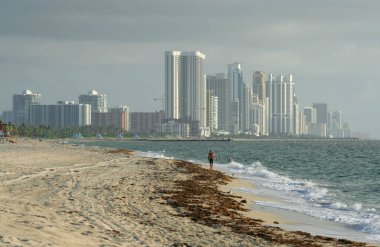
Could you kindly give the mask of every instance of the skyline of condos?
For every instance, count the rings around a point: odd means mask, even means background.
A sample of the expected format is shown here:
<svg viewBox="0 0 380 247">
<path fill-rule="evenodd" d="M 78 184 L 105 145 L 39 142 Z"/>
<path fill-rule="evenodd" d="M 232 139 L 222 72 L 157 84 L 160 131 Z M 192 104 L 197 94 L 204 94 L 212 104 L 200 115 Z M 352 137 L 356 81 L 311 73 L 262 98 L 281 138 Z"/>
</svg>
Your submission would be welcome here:
<svg viewBox="0 0 380 247">
<path fill-rule="evenodd" d="M 172 136 L 189 137 L 208 137 L 212 135 L 295 136 L 308 135 L 322 137 L 337 137 L 342 138 L 351 136 L 351 130 L 349 124 L 343 122 L 343 111 L 328 112 L 327 103 L 315 103 L 300 110 L 299 100 L 295 93 L 295 82 L 292 74 L 279 74 L 275 76 L 271 73 L 267 74 L 263 71 L 249 71 L 250 83 L 246 83 L 243 76 L 243 69 L 241 64 L 237 62 L 226 64 L 225 73 L 219 73 L 205 76 L 205 54 L 198 51 L 165 51 L 165 97 L 160 99 L 163 103 L 164 111 L 154 112 L 130 112 L 128 106 L 122 106 L 108 109 L 107 96 L 92 90 L 85 94 L 78 95 L 79 105 L 69 101 L 63 101 L 56 104 L 40 105 L 41 94 L 33 94 L 29 89 L 18 95 L 13 95 L 13 111 L 4 111 L 2 120 L 6 119 L 14 123 L 25 123 L 33 126 L 46 125 L 56 128 L 86 125 L 90 124 L 95 127 L 114 127 L 126 131 L 131 131 L 137 134 L 143 133 L 147 134 L 160 133 Z"/>
<path fill-rule="evenodd" d="M 79 95 L 79 104 L 88 104 L 92 106 L 92 112 L 106 112 L 108 111 L 107 100 L 107 96 L 104 94 L 100 94 L 96 91 L 94 90 L 92 90 L 87 93 L 89 94 L 83 94 Z"/>
<path fill-rule="evenodd" d="M 16 125 L 27 124 L 28 126 L 29 122 L 29 109 L 30 105 L 35 105 L 40 104 L 41 98 L 41 94 L 33 94 L 32 91 L 27 89 L 20 94 L 14 94 L 12 100 L 13 100 L 12 105 L 12 122 Z"/>
<path fill-rule="evenodd" d="M 196 51 L 185 52 L 181 51 L 165 51 L 165 116 L 166 120 L 176 120 L 192 122 L 191 127 L 191 135 L 197 136 L 201 128 L 206 128 L 206 81 L 204 67 L 205 56 L 202 52 Z"/>
</svg>

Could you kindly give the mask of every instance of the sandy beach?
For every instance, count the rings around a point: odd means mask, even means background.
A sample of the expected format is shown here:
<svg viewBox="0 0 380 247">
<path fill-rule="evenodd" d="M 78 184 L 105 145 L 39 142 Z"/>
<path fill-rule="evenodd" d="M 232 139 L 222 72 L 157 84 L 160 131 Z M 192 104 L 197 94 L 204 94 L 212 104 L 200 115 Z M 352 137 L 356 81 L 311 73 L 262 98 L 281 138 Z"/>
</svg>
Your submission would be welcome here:
<svg viewBox="0 0 380 247">
<path fill-rule="evenodd" d="M 232 178 L 218 171 L 211 171 L 198 165 L 183 161 L 139 157 L 126 150 L 112 150 L 71 145 L 65 144 L 61 141 L 38 141 L 25 139 L 12 143 L 0 143 L 0 246 L 7 246 L 370 246 L 363 243 L 311 235 L 300 231 L 286 231 L 276 226 L 278 222 L 287 222 L 279 216 L 263 211 L 249 210 L 251 202 L 261 198 L 250 198 L 246 195 L 234 192 L 230 189 L 245 181 Z"/>
</svg>

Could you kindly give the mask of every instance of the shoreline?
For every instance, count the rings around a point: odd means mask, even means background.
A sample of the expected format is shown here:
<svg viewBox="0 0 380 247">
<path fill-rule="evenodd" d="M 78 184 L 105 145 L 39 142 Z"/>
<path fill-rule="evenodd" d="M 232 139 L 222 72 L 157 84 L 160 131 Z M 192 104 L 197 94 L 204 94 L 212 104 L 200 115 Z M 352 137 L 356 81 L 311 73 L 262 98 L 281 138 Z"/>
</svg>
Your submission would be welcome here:
<svg viewBox="0 0 380 247">
<path fill-rule="evenodd" d="M 290 210 L 260 205 L 261 202 L 270 202 L 277 203 L 278 198 L 267 195 L 258 195 L 253 192 L 257 187 L 251 180 L 242 178 L 237 178 L 220 189 L 248 199 L 247 208 L 251 210 L 250 212 L 246 213 L 248 217 L 253 217 L 255 216 L 263 220 L 265 225 L 280 227 L 287 231 L 304 231 L 313 235 L 317 235 L 335 238 L 347 239 L 354 241 L 362 242 L 366 235 L 357 231 L 344 224 L 315 218 L 306 214 Z M 376 246 L 380 246 L 380 243 L 366 242 L 369 244 Z"/>
<path fill-rule="evenodd" d="M 143 245 L 176 246 L 196 245 L 203 246 L 253 245 L 260 246 L 292 246 L 306 242 L 312 246 L 367 246 L 363 243 L 324 237 L 315 237 L 303 232 L 294 232 L 281 230 L 272 222 L 277 221 L 279 225 L 292 222 L 274 213 L 255 209 L 245 212 L 253 206 L 252 201 L 259 199 L 236 195 L 233 188 L 244 180 L 234 179 L 221 187 L 215 186 L 221 182 L 225 183 L 233 178 L 218 171 L 210 171 L 198 165 L 183 161 L 138 157 L 127 151 L 113 152 L 106 148 L 94 148 L 70 145 L 48 141 L 21 140 L 17 143 L 1 144 L 0 149 L 3 156 L 0 162 L 0 204 L 2 213 L 0 217 L 0 243 L 7 245 L 27 245 L 38 246 L 50 244 L 61 246 L 70 244 L 74 246 L 96 246 L 100 244 L 122 246 L 139 246 Z M 184 189 L 192 186 L 180 187 L 181 183 L 203 184 L 204 197 L 208 199 L 211 206 L 201 210 L 201 216 L 209 220 L 207 224 L 190 215 L 189 205 L 199 209 L 196 191 L 172 198 Z M 226 211 L 224 205 L 221 209 L 215 199 L 222 200 L 232 207 Z M 195 201 L 182 207 L 177 204 L 187 200 L 186 196 Z M 219 212 L 228 212 L 228 215 L 218 215 Z M 211 180 L 212 183 L 201 182 Z"/>
</svg>

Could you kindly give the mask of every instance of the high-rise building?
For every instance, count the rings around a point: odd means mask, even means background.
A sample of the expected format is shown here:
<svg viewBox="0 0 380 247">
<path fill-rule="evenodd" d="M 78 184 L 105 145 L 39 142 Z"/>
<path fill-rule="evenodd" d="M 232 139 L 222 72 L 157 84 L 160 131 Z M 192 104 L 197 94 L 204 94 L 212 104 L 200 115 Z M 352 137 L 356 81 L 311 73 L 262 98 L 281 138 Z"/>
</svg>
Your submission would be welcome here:
<svg viewBox="0 0 380 247">
<path fill-rule="evenodd" d="M 262 129 L 263 123 L 262 125 L 263 116 L 262 118 L 263 112 L 263 108 L 261 104 L 257 103 L 253 103 L 251 106 L 250 111 L 250 122 L 251 124 L 250 129 L 252 133 L 256 136 L 261 136 L 263 131 Z"/>
<path fill-rule="evenodd" d="M 187 121 L 195 123 L 195 127 L 197 133 L 202 127 L 206 127 L 206 79 L 204 71 L 204 67 L 205 55 L 198 51 L 193 52 L 171 51 L 165 51 L 165 118 L 168 120 L 176 120 Z M 193 129 L 192 134 L 198 135 L 197 134 Z"/>
<path fill-rule="evenodd" d="M 206 126 L 209 127 L 209 128 L 211 132 L 215 132 L 218 128 L 218 97 L 216 96 L 214 96 L 214 91 L 208 90 L 207 93 L 207 102 L 206 106 L 207 112 L 207 121 Z"/>
<path fill-rule="evenodd" d="M 162 111 L 158 111 L 154 112 L 134 112 L 130 113 L 131 122 L 131 126 L 130 131 L 137 134 L 149 134 L 157 132 L 159 132 L 162 123 L 164 119 L 164 112 Z"/>
<path fill-rule="evenodd" d="M 271 127 L 272 134 L 279 135 L 285 135 L 294 134 L 294 83 L 292 75 L 285 76 L 280 74 L 272 84 L 272 129 Z"/>
<path fill-rule="evenodd" d="M 5 123 L 13 123 L 13 112 L 11 111 L 3 111 L 2 120 Z"/>
<path fill-rule="evenodd" d="M 123 119 L 122 120 L 123 124 L 122 129 L 128 131 L 129 131 L 131 127 L 130 112 L 129 107 L 124 105 L 125 106 L 120 106 L 111 108 L 110 107 L 109 112 L 113 112 L 124 113 L 123 115 Z M 125 123 L 125 127 L 124 125 Z"/>
<path fill-rule="evenodd" d="M 328 112 L 327 103 L 313 103 L 313 108 L 316 109 L 316 122 L 322 124 L 326 124 L 327 127 L 328 119 Z"/>
<path fill-rule="evenodd" d="M 249 100 L 250 88 L 245 84 L 241 67 L 241 64 L 238 63 L 228 64 L 228 70 L 229 90 L 227 96 L 228 101 L 231 102 L 229 110 L 230 116 L 230 130 L 233 135 L 237 135 L 240 132 L 249 131 L 249 107 L 250 103 Z"/>
<path fill-rule="evenodd" d="M 335 138 L 342 138 L 344 137 L 343 124 L 343 116 L 342 111 L 338 111 L 340 110 L 336 111 L 335 111 L 330 114 L 331 116 L 331 121 L 329 126 L 330 128 L 330 135 Z"/>
<path fill-rule="evenodd" d="M 17 125 L 24 124 L 28 125 L 29 123 L 29 109 L 30 105 L 33 105 L 40 104 L 41 98 L 41 94 L 34 94 L 29 90 L 25 90 L 21 94 L 17 94 L 13 95 L 13 123 Z"/>
<path fill-rule="evenodd" d="M 294 98 L 293 111 L 294 125 L 293 123 L 294 129 L 293 134 L 296 135 L 300 135 L 300 120 L 299 116 L 300 116 L 299 112 L 299 108 L 298 99 L 295 95 Z"/>
<path fill-rule="evenodd" d="M 268 121 L 269 123 L 268 114 L 269 102 L 268 100 L 269 96 L 267 96 L 268 92 L 267 88 L 267 83 L 265 80 L 265 76 L 264 72 L 260 71 L 256 71 L 253 75 L 253 94 L 255 95 L 254 100 L 254 102 L 260 104 L 262 113 L 260 114 L 261 120 L 259 121 L 260 125 L 260 135 L 268 135 Z"/>
<path fill-rule="evenodd" d="M 316 123 L 316 109 L 312 107 L 304 107 L 304 111 L 305 121 L 306 124 L 311 124 Z"/>
<path fill-rule="evenodd" d="M 317 123 L 316 120 L 316 109 L 312 107 L 304 107 L 303 113 L 304 119 L 304 125 L 305 129 L 304 133 L 306 134 L 310 134 L 311 126 Z"/>
<path fill-rule="evenodd" d="M 319 128 L 326 131 L 324 134 L 322 131 L 322 135 L 319 136 L 324 137 L 328 136 L 327 135 L 330 131 L 330 129 L 328 128 L 330 124 L 327 103 L 313 103 L 313 108 L 317 109 L 316 110 L 316 122 L 317 124 L 323 126 Z"/>
<path fill-rule="evenodd" d="M 272 133 L 274 132 L 272 130 L 273 126 L 272 122 L 273 118 L 272 110 L 273 102 L 273 84 L 275 80 L 275 78 L 271 72 L 268 76 L 266 83 L 266 90 L 267 104 L 266 108 L 267 117 L 266 115 L 267 127 L 267 134 Z"/>
<path fill-rule="evenodd" d="M 265 76 L 264 72 L 260 71 L 256 71 L 253 76 L 253 91 L 256 95 L 257 94 L 258 103 L 264 104 L 265 102 L 266 97 L 267 94 Z"/>
<path fill-rule="evenodd" d="M 79 104 L 88 104 L 92 106 L 92 112 L 106 112 L 108 111 L 107 104 L 107 96 L 104 94 L 100 94 L 96 91 L 94 90 L 92 90 L 87 93 L 89 94 L 83 94 L 79 96 Z"/>
<path fill-rule="evenodd" d="M 228 111 L 230 103 L 227 98 L 227 93 L 229 92 L 228 87 L 228 80 L 225 76 L 223 72 L 218 74 L 214 75 L 207 75 L 206 79 L 207 89 L 214 92 L 214 96 L 218 97 L 218 129 L 221 130 L 225 131 L 229 131 L 230 127 L 229 122 L 230 124 L 230 118 L 229 111 Z"/>
<path fill-rule="evenodd" d="M 332 113 L 332 120 L 334 128 L 339 129 L 343 128 L 343 115 L 342 111 L 338 110 L 333 112 Z"/>
</svg>

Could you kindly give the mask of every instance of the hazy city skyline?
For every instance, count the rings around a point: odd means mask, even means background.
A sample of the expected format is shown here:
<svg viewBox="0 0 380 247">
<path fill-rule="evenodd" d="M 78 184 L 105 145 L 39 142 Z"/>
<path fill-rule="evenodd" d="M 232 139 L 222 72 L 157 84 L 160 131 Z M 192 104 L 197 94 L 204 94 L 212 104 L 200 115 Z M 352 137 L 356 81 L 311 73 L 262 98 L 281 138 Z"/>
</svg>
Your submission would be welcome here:
<svg viewBox="0 0 380 247">
<path fill-rule="evenodd" d="M 152 99 L 164 96 L 164 51 L 169 50 L 196 50 L 205 54 L 205 74 L 227 73 L 227 65 L 236 62 L 242 64 L 244 81 L 251 86 L 254 71 L 277 74 L 293 74 L 301 109 L 317 102 L 327 102 L 330 111 L 343 110 L 345 122 L 349 122 L 354 131 L 369 132 L 373 137 L 380 138 L 378 107 L 380 100 L 376 93 L 380 91 L 380 74 L 376 66 L 380 61 L 379 31 L 375 27 L 380 19 L 376 12 L 380 3 L 375 1 L 338 1 L 307 2 L 301 1 L 202 1 L 182 2 L 165 0 L 157 2 L 108 1 L 107 5 L 102 1 L 73 1 L 57 2 L 36 0 L 32 1 L 1 1 L 0 6 L 0 112 L 12 109 L 12 95 L 27 89 L 42 95 L 41 103 L 54 103 L 58 100 L 77 100 L 78 95 L 92 89 L 108 95 L 109 106 L 128 105 L 132 111 L 152 111 L 162 109 L 161 102 Z"/>
</svg>

